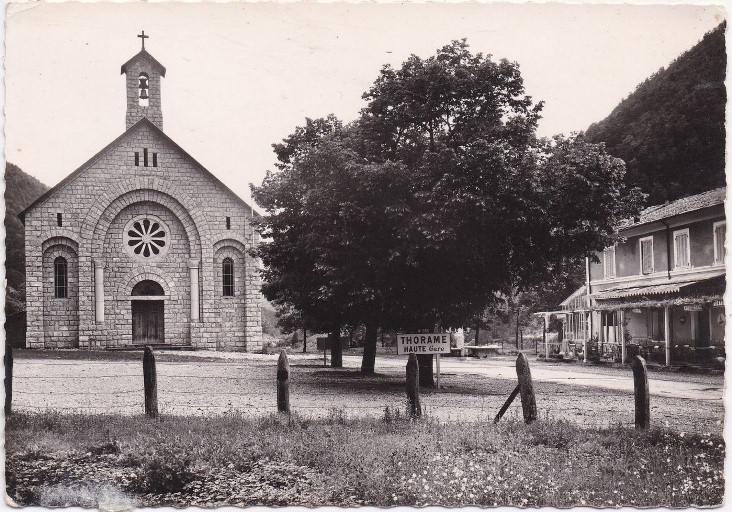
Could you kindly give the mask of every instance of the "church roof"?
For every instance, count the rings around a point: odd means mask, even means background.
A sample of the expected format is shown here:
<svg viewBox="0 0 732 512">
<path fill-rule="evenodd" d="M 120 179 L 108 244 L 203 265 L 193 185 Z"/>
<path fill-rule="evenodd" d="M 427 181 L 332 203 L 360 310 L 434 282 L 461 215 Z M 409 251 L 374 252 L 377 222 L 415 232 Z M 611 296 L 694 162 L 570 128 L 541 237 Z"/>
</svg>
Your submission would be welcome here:
<svg viewBox="0 0 732 512">
<path fill-rule="evenodd" d="M 24 222 L 25 214 L 39 204 L 43 202 L 77 175 L 87 168 L 98 158 L 121 141 L 131 131 L 141 125 L 145 125 L 160 136 L 186 157 L 216 184 L 228 193 L 238 202 L 247 208 L 252 212 L 252 216 L 260 216 L 257 212 L 219 179 L 196 160 L 151 121 L 144 116 L 137 122 L 70 174 L 56 185 L 50 189 L 17 215 Z"/>
<path fill-rule="evenodd" d="M 145 58 L 149 60 L 156 68 L 157 66 L 159 72 L 162 77 L 165 77 L 166 70 L 164 66 L 143 48 L 139 53 L 134 56 L 121 66 L 121 74 L 126 73 L 128 68 L 138 60 Z"/>
</svg>

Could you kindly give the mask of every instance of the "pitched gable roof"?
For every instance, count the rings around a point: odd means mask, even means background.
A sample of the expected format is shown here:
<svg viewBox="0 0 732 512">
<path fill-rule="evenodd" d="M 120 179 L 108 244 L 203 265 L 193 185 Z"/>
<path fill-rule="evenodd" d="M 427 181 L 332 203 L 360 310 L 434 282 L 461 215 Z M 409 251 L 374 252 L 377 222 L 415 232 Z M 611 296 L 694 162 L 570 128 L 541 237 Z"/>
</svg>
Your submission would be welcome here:
<svg viewBox="0 0 732 512">
<path fill-rule="evenodd" d="M 140 52 L 131 58 L 124 64 L 121 67 L 121 74 L 126 73 L 127 69 L 137 61 L 144 58 L 149 60 L 159 71 L 161 76 L 165 77 L 166 70 L 164 66 L 151 55 L 143 48 Z"/>
<path fill-rule="evenodd" d="M 726 196 L 726 187 L 721 187 L 716 189 L 676 200 L 667 204 L 651 206 L 641 211 L 639 215 L 634 219 L 627 220 L 618 226 L 619 230 L 627 229 L 641 225 L 655 222 L 660 220 L 724 203 Z"/>
<path fill-rule="evenodd" d="M 229 194 L 238 202 L 252 212 L 252 216 L 259 216 L 259 214 L 246 202 L 196 160 L 152 122 L 144 116 L 142 118 L 74 171 L 56 185 L 49 190 L 18 214 L 18 216 L 23 223 L 25 214 L 32 209 L 43 202 L 75 177 L 90 165 L 98 158 L 120 142 L 131 131 L 142 125 L 147 126 L 156 133 L 188 159 L 216 184 Z"/>
</svg>

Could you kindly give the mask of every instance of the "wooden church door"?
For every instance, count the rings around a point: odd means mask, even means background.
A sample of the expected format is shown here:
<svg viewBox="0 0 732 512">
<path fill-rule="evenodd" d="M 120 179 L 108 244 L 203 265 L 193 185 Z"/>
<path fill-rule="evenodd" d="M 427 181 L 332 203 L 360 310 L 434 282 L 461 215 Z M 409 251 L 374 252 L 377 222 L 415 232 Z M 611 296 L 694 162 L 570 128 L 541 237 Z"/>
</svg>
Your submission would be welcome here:
<svg viewBox="0 0 732 512">
<path fill-rule="evenodd" d="M 160 343 L 164 343 L 164 301 L 152 300 L 132 300 L 132 321 L 133 343 L 139 344 Z"/>
</svg>

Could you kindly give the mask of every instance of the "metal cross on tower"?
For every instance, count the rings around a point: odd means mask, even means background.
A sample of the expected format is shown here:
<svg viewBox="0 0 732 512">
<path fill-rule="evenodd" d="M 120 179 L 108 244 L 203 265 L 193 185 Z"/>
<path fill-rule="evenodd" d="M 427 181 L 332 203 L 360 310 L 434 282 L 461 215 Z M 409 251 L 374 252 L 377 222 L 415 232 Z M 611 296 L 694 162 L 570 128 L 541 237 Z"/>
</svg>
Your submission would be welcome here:
<svg viewBox="0 0 732 512">
<path fill-rule="evenodd" d="M 150 37 L 145 35 L 144 30 L 143 30 L 141 35 L 138 35 L 136 36 L 142 39 L 142 48 L 144 51 L 145 47 L 145 39 Z"/>
</svg>

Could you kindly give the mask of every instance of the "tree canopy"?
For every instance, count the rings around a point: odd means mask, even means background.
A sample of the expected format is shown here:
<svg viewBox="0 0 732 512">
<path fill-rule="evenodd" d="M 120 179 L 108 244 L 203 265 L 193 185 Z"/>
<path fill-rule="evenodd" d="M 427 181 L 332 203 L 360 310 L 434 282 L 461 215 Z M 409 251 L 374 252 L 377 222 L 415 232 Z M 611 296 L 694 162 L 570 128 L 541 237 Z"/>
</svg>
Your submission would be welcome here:
<svg viewBox="0 0 732 512">
<path fill-rule="evenodd" d="M 542 105 L 525 95 L 517 64 L 470 52 L 465 41 L 455 41 L 427 59 L 412 55 L 397 71 L 386 65 L 364 98 L 368 101 L 358 120 L 344 127 L 332 117 L 309 121 L 275 148 L 280 162 L 277 172 L 269 172 L 260 187 L 251 187 L 255 201 L 268 212 L 259 226 L 265 241 L 257 251 L 264 264 L 264 295 L 277 305 L 290 305 L 323 326 L 365 324 L 375 348 L 375 326 L 407 330 L 464 324 L 497 300 L 496 292 L 531 287 L 612 241 L 614 224 L 638 210 L 640 194 L 623 189 L 624 163 L 608 155 L 603 146 L 577 138 L 536 139 L 535 132 Z"/>
</svg>

